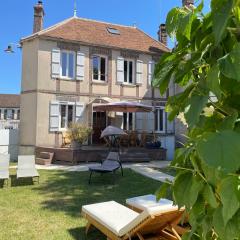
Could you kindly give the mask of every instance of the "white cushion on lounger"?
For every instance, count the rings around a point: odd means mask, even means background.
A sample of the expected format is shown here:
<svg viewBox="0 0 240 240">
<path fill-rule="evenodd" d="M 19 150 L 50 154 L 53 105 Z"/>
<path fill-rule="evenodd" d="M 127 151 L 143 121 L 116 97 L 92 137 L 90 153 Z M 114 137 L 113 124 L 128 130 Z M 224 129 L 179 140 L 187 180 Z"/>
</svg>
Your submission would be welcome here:
<svg viewBox="0 0 240 240">
<path fill-rule="evenodd" d="M 39 175 L 36 169 L 18 169 L 17 172 L 17 178 L 32 177 L 39 177 Z"/>
<path fill-rule="evenodd" d="M 164 206 L 172 207 L 173 205 L 173 201 L 166 199 L 160 199 L 158 202 L 155 195 L 153 195 L 149 194 L 151 195 L 146 195 L 132 198 L 128 199 L 126 199 L 126 204 L 128 204 L 128 205 L 136 208 L 139 209 L 143 210 L 154 207 L 166 207 Z"/>
<path fill-rule="evenodd" d="M 111 202 L 106 202 L 89 205 L 82 206 L 82 212 L 85 213 L 100 223 L 115 234 L 120 237 L 128 233 L 135 227 L 141 223 L 142 221 L 155 214 L 160 214 L 166 212 L 170 210 L 177 210 L 177 207 L 170 206 L 166 206 L 160 207 L 159 206 L 147 209 L 140 214 L 114 201 L 109 201 Z"/>
<path fill-rule="evenodd" d="M 98 203 L 96 204 L 86 205 L 82 207 L 82 211 L 97 221 L 110 230 L 115 234 L 119 236 L 123 236 L 121 234 L 121 229 L 137 218 L 139 214 L 136 212 L 114 201 L 110 201 L 108 202 Z"/>
</svg>

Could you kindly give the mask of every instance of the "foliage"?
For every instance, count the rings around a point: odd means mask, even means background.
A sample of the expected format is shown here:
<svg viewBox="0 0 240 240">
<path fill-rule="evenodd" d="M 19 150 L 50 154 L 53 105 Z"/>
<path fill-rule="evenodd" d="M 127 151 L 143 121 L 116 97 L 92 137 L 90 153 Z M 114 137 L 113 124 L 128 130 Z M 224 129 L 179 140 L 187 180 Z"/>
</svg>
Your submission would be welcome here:
<svg viewBox="0 0 240 240">
<path fill-rule="evenodd" d="M 175 158 L 171 165 L 177 170 L 176 178 L 171 186 L 173 193 L 174 200 L 180 207 L 185 206 L 189 216 L 189 220 L 192 227 L 191 232 L 185 235 L 182 239 L 210 239 L 227 240 L 240 239 L 240 113 L 240 0 L 211 0 L 211 13 L 203 14 L 203 2 L 197 7 L 174 8 L 169 12 L 166 23 L 168 35 L 177 41 L 176 47 L 169 53 L 164 54 L 155 69 L 155 78 L 152 85 L 160 89 L 161 95 L 165 92 L 171 83 L 177 84 L 182 90 L 168 100 L 167 107 L 170 121 L 180 114 L 184 114 L 188 126 L 187 141 L 183 148 L 176 150 Z M 163 185 L 158 192 L 158 197 L 162 197 L 169 183 Z"/>
<path fill-rule="evenodd" d="M 67 135 L 70 140 L 76 142 L 80 144 L 82 144 L 87 141 L 87 140 L 89 136 L 92 132 L 92 129 L 80 123 L 79 123 L 75 122 L 77 123 L 72 123 L 70 127 L 67 131 Z"/>
</svg>

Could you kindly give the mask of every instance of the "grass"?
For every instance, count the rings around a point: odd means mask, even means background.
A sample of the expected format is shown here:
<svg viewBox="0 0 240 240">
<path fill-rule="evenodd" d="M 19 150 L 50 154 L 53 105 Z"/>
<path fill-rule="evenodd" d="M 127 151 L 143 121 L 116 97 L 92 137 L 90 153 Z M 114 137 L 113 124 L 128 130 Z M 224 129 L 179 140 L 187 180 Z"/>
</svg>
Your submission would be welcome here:
<svg viewBox="0 0 240 240">
<path fill-rule="evenodd" d="M 93 176 L 93 181 L 91 185 L 87 184 L 88 176 L 88 172 L 43 171 L 39 171 L 40 175 L 40 184 L 32 184 L 32 180 L 16 180 L 16 173 L 13 168 L 11 171 L 11 187 L 2 187 L 3 183 L 0 181 L 0 224 L 1 228 L 0 235 L 0 239 L 15 240 L 53 240 L 57 239 L 72 240 L 82 240 L 86 238 L 84 233 L 86 222 L 80 215 L 82 205 L 112 200 L 124 204 L 126 198 L 152 193 L 156 191 L 160 185 L 159 182 L 146 178 L 130 170 L 124 170 L 124 177 L 120 177 L 120 172 L 115 178 L 114 183 L 112 174 L 100 176 L 100 175 Z M 99 231 L 91 231 L 87 240 L 101 240 L 106 239 Z"/>
</svg>

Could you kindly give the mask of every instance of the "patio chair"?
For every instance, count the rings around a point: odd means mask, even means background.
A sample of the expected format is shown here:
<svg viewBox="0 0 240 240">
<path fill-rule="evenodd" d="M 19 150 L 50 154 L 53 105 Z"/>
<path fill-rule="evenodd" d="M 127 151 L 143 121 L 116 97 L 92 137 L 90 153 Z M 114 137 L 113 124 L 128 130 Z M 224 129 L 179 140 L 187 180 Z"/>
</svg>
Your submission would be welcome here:
<svg viewBox="0 0 240 240">
<path fill-rule="evenodd" d="M 92 225 L 99 230 L 110 240 L 127 240 L 136 237 L 141 240 L 147 239 L 144 237 L 151 235 L 152 239 L 159 239 L 180 240 L 182 235 L 185 231 L 178 231 L 177 225 L 181 220 L 184 213 L 184 209 L 180 209 L 176 206 L 163 206 L 153 207 L 146 209 L 141 213 L 138 213 L 114 201 L 109 201 L 111 202 L 106 202 L 83 206 L 82 209 L 82 215 L 86 218 L 88 222 L 86 228 L 86 235 Z"/>
<path fill-rule="evenodd" d="M 38 178 L 38 184 L 39 182 L 39 174 L 35 166 L 35 156 L 33 155 L 21 155 L 23 156 L 18 156 L 17 176 L 17 179 L 22 178 Z"/>
<path fill-rule="evenodd" d="M 3 180 L 7 180 L 7 186 L 9 182 L 9 169 L 10 155 L 6 154 L 0 154 L 0 179 Z"/>
<path fill-rule="evenodd" d="M 123 170 L 121 162 L 119 157 L 119 153 L 117 152 L 109 152 L 108 156 L 107 157 L 102 163 L 100 166 L 97 166 L 89 167 L 90 174 L 89 177 L 89 185 L 91 182 L 92 175 L 95 171 L 95 173 L 102 173 L 100 174 L 109 173 L 115 173 L 120 167 L 122 176 L 123 176 Z"/>
</svg>

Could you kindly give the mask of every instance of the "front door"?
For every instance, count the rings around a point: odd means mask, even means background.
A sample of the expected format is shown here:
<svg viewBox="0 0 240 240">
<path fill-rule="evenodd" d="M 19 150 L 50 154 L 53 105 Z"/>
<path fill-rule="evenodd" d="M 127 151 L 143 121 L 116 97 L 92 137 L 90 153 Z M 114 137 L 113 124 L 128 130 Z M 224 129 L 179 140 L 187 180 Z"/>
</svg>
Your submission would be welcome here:
<svg viewBox="0 0 240 240">
<path fill-rule="evenodd" d="M 106 127 L 106 112 L 93 112 L 93 128 L 92 143 L 95 144 L 99 144 L 104 143 L 104 140 L 102 139 L 100 139 L 101 133 Z"/>
</svg>

